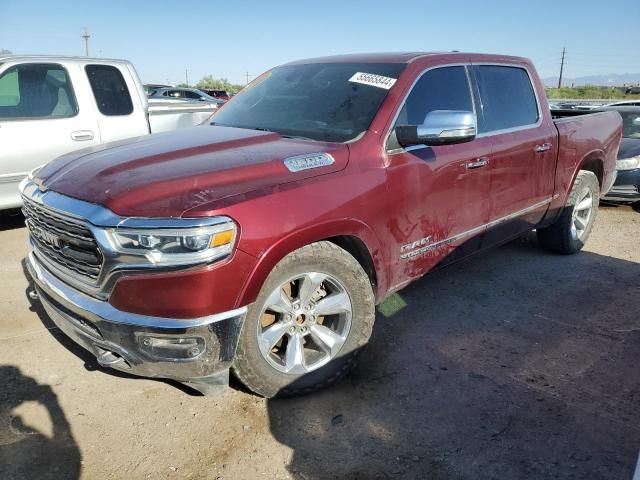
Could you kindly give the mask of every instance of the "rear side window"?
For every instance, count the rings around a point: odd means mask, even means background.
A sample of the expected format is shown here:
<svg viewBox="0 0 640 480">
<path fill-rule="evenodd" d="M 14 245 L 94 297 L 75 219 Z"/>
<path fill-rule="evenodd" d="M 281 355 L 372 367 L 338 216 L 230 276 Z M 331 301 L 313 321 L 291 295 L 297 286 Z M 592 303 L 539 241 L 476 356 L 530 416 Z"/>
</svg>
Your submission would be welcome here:
<svg viewBox="0 0 640 480">
<path fill-rule="evenodd" d="M 86 65 L 85 70 L 87 75 L 100 113 L 107 116 L 118 116 L 131 114 L 133 110 L 133 106 L 130 94 L 120 70 L 113 66 L 107 65 Z"/>
<path fill-rule="evenodd" d="M 517 67 L 486 65 L 475 66 L 476 76 L 482 102 L 482 116 L 479 127 L 479 133 L 496 131 L 527 126 L 537 123 L 539 116 L 536 99 L 529 75 L 525 69 Z"/>
<path fill-rule="evenodd" d="M 473 102 L 470 90 L 469 83 L 465 67 L 461 66 L 451 66 L 438 68 L 428 71 L 420 78 L 411 91 L 396 121 L 396 125 L 419 125 L 423 124 L 426 116 L 429 112 L 437 110 L 450 110 L 473 111 Z"/>
<path fill-rule="evenodd" d="M 66 118 L 75 116 L 79 112 L 71 83 L 66 70 L 59 64 L 23 64 L 9 68 L 0 75 L 0 119 L 58 118 Z"/>
<path fill-rule="evenodd" d="M 192 91 L 184 91 L 185 97 L 193 99 L 197 99 L 199 100 L 202 96 L 202 95 Z"/>
</svg>

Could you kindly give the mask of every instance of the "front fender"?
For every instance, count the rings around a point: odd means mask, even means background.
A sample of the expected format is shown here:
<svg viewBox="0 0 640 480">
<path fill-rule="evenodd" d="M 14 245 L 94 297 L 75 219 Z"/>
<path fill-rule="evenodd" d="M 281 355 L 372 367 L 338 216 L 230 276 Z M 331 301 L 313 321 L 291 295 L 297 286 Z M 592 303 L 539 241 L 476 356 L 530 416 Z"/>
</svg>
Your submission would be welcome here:
<svg viewBox="0 0 640 480">
<path fill-rule="evenodd" d="M 263 252 L 247 280 L 236 303 L 243 306 L 254 302 L 268 275 L 280 260 L 293 251 L 312 243 L 340 236 L 351 236 L 360 239 L 368 250 L 376 272 L 377 284 L 376 298 L 380 297 L 387 287 L 388 277 L 379 240 L 371 228 L 363 222 L 355 219 L 342 218 L 316 224 L 292 231 L 279 239 Z"/>
</svg>

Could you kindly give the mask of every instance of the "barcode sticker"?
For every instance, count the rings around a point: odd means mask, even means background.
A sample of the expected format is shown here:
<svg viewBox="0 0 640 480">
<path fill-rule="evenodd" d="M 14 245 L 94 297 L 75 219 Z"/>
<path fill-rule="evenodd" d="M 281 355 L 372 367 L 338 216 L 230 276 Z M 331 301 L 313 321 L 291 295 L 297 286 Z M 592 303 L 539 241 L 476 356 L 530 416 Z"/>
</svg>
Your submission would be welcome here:
<svg viewBox="0 0 640 480">
<path fill-rule="evenodd" d="M 371 74 L 369 73 L 357 72 L 348 80 L 351 82 L 358 83 L 385 89 L 388 90 L 395 84 L 396 80 L 395 78 L 386 77 L 381 75 Z"/>
</svg>

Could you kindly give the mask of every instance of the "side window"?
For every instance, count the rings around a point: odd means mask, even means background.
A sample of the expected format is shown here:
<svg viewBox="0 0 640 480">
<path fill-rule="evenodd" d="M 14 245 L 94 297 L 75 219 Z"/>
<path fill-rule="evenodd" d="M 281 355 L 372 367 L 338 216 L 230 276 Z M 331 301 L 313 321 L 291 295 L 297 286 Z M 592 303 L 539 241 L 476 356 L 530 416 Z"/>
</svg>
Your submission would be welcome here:
<svg viewBox="0 0 640 480">
<path fill-rule="evenodd" d="M 475 71 L 482 102 L 483 121 L 479 124 L 479 133 L 515 128 L 534 124 L 539 120 L 539 114 L 535 94 L 528 74 L 525 69 L 517 67 L 486 65 L 475 66 Z"/>
<path fill-rule="evenodd" d="M 66 118 L 75 116 L 78 111 L 77 105 L 71 82 L 66 70 L 61 65 L 53 64 L 22 64 L 7 69 L 0 77 L 0 119 L 58 118 Z"/>
<path fill-rule="evenodd" d="M 86 65 L 85 70 L 87 75 L 100 113 L 107 116 L 118 116 L 131 114 L 133 110 L 132 100 L 124 79 L 118 68 L 108 65 Z"/>
<path fill-rule="evenodd" d="M 196 92 L 190 91 L 184 91 L 185 97 L 193 99 L 198 99 L 198 101 L 201 97 L 201 95 Z"/>
<path fill-rule="evenodd" d="M 396 121 L 396 125 L 421 125 L 429 112 L 437 110 L 451 110 L 474 111 L 473 102 L 469 86 L 466 68 L 462 66 L 451 66 L 438 68 L 428 71 L 420 78 L 411 91 Z"/>
</svg>

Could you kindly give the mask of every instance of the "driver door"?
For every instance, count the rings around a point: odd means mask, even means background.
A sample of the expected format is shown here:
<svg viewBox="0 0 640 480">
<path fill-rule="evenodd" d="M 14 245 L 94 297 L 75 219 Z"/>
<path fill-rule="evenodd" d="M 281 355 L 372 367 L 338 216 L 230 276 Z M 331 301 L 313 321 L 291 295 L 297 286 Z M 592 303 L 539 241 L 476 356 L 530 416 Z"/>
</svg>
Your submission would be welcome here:
<svg viewBox="0 0 640 480">
<path fill-rule="evenodd" d="M 428 147 L 423 145 L 402 148 L 396 143 L 392 134 L 387 146 L 390 217 L 389 228 L 395 250 L 391 255 L 403 268 L 392 268 L 397 278 L 393 278 L 394 286 L 475 252 L 481 248 L 482 236 L 490 215 L 489 193 L 491 142 L 488 138 L 478 138 L 466 143 Z M 422 124 L 427 114 L 437 110 L 475 111 L 470 79 L 466 65 L 436 67 L 426 71 L 414 86 L 400 111 L 394 126 Z"/>
</svg>

